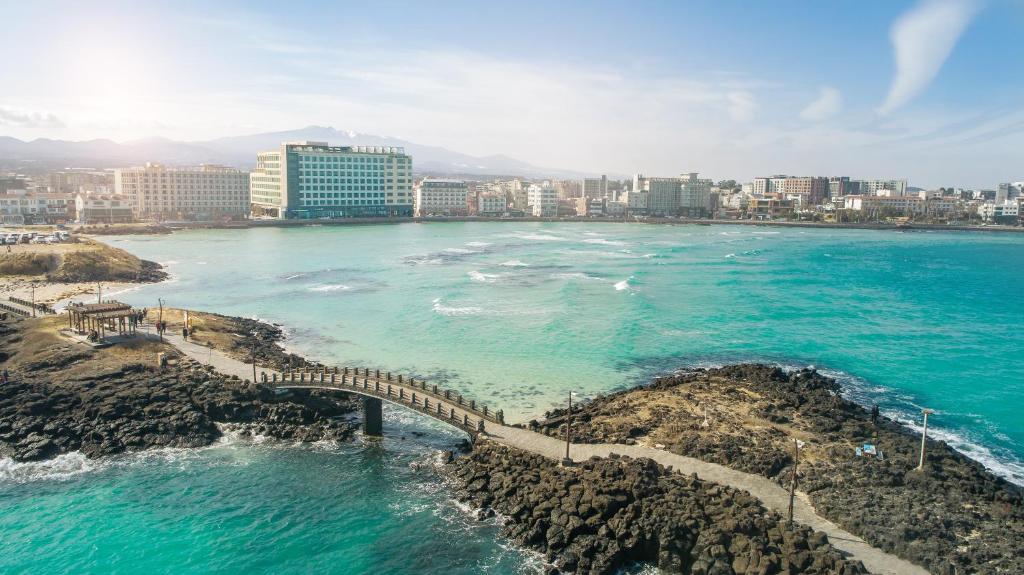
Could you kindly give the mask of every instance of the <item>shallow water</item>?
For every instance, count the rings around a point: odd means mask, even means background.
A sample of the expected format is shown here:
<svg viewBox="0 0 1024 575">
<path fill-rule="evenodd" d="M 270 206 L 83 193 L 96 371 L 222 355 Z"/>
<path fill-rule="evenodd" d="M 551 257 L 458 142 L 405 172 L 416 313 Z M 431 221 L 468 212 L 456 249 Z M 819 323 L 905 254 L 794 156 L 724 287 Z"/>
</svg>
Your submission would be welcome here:
<svg viewBox="0 0 1024 575">
<path fill-rule="evenodd" d="M 897 233 L 889 231 L 603 224 L 441 223 L 282 229 L 186 231 L 167 236 L 109 237 L 110 243 L 166 265 L 174 280 L 117 295 L 133 304 L 154 307 L 159 296 L 169 304 L 281 322 L 295 351 L 324 362 L 385 368 L 448 384 L 521 420 L 538 416 L 574 391 L 588 396 L 633 384 L 682 366 L 760 360 L 795 366 L 814 365 L 841 378 L 851 396 L 905 422 L 915 420 L 921 406 L 934 408 L 930 431 L 1016 482 L 1024 482 L 1024 365 L 1018 360 L 1024 341 L 1024 236 L 987 233 Z M 329 453 L 283 450 L 262 458 L 262 447 L 238 447 L 256 460 L 237 472 L 201 461 L 221 471 L 194 472 L 171 466 L 117 468 L 50 485 L 53 501 L 76 500 L 126 475 L 150 473 L 190 494 L 219 500 L 225 496 L 207 485 L 207 473 L 228 473 L 226 482 L 285 482 L 330 500 L 330 506 L 386 506 L 390 491 L 352 490 L 352 477 L 369 478 L 362 448 L 348 447 Z M 396 491 L 413 494 L 400 505 L 431 507 L 417 529 L 403 530 L 398 509 L 362 530 L 300 514 L 287 498 L 267 500 L 268 515 L 290 526 L 315 525 L 321 536 L 307 544 L 318 551 L 309 566 L 337 566 L 337 551 L 388 536 L 392 554 L 399 540 L 415 547 L 450 533 L 435 498 L 414 487 L 429 479 L 398 473 L 389 477 Z M 521 558 L 485 527 L 474 526 L 477 563 L 443 567 L 450 572 L 479 571 L 484 563 L 503 573 Z M 15 523 L 33 524 L 32 509 L 19 501 L 29 487 L 4 486 L 0 496 L 17 500 Z M 77 536 L 90 526 L 94 516 L 65 514 L 63 532 Z M 135 514 L 109 499 L 99 516 L 131 523 Z M 248 525 L 252 539 L 278 536 L 272 521 Z M 457 437 L 428 425 L 427 443 L 453 445 Z M 389 461 L 417 456 L 389 450 L 400 443 L 387 440 L 380 457 Z M 393 422 L 393 432 L 410 434 L 422 421 Z M 431 572 L 418 556 L 407 558 L 408 572 Z M 240 507 L 261 490 L 237 492 Z M 239 542 L 230 554 L 256 551 Z M 272 568 L 304 570 L 283 560 Z M 369 547 L 359 560 L 380 560 Z M 309 474 L 321 464 L 330 472 Z M 214 508 L 210 521 L 227 512 Z"/>
</svg>

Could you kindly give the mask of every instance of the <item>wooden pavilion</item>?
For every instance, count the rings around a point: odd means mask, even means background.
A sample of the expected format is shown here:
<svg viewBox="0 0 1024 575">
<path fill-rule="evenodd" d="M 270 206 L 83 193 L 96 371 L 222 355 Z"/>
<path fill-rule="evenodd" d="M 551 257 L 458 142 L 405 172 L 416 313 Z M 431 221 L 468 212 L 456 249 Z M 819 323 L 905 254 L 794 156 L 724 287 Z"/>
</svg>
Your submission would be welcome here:
<svg viewBox="0 0 1024 575">
<path fill-rule="evenodd" d="M 128 304 L 112 300 L 100 303 L 88 304 L 81 303 L 68 305 L 69 326 L 77 333 L 87 335 L 94 333 L 99 340 L 105 339 L 108 331 L 115 332 L 120 335 L 135 335 L 141 319 L 141 313 L 133 308 Z"/>
</svg>

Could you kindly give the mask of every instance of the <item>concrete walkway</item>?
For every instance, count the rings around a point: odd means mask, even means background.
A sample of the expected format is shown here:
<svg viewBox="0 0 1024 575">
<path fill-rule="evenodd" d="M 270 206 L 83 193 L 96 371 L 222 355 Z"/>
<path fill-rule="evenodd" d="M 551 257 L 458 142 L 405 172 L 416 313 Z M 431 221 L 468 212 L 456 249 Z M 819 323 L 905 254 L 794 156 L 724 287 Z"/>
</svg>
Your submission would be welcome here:
<svg viewBox="0 0 1024 575">
<path fill-rule="evenodd" d="M 764 477 L 731 469 L 724 466 L 644 446 L 617 444 L 571 444 L 570 455 L 575 462 L 585 461 L 593 456 L 607 457 L 612 453 L 638 458 L 646 457 L 683 474 L 697 473 L 698 478 L 746 491 L 757 498 L 768 508 L 785 516 L 788 509 L 789 493 L 775 483 Z M 889 575 L 928 575 L 928 570 L 876 548 L 817 514 L 804 494 L 798 493 L 794 506 L 794 520 L 813 529 L 824 532 L 833 546 L 846 553 L 853 559 L 860 560 L 870 572 Z M 529 430 L 486 422 L 487 438 L 502 444 L 538 454 L 559 461 L 565 456 L 565 442 Z M 213 366 L 215 370 L 223 374 L 251 380 L 253 376 L 252 366 L 212 349 L 184 340 L 180 334 L 165 333 L 164 339 L 184 354 L 201 363 Z M 257 367 L 257 378 L 265 371 L 270 378 L 275 371 Z"/>
</svg>

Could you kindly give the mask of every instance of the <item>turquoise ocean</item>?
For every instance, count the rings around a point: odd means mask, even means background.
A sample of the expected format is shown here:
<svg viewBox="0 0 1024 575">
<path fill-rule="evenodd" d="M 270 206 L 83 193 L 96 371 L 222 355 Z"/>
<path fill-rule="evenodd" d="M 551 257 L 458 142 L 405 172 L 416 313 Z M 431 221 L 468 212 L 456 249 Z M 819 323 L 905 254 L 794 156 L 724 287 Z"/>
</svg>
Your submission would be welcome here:
<svg viewBox="0 0 1024 575">
<path fill-rule="evenodd" d="M 932 433 L 1014 482 L 1024 484 L 1024 361 L 1024 235 L 1010 234 L 580 223 L 452 223 L 186 231 L 167 236 L 112 236 L 107 242 L 167 266 L 172 280 L 116 294 L 118 298 L 140 306 L 170 305 L 259 318 L 283 326 L 290 349 L 324 363 L 375 367 L 424 377 L 505 411 L 507 419 L 525 421 L 563 404 L 569 391 L 585 397 L 637 384 L 678 368 L 757 360 L 792 366 L 811 365 L 842 380 L 848 396 L 916 426 L 922 406 L 937 410 L 928 423 Z M 478 522 L 452 502 L 429 466 L 438 451 L 454 446 L 461 437 L 440 425 L 396 408 L 386 410 L 385 439 L 307 446 L 230 439 L 202 450 L 165 450 L 95 462 L 73 454 L 46 463 L 0 465 L 0 572 L 349 573 L 423 573 L 534 572 L 537 558 L 507 545 L 492 522 Z"/>
</svg>

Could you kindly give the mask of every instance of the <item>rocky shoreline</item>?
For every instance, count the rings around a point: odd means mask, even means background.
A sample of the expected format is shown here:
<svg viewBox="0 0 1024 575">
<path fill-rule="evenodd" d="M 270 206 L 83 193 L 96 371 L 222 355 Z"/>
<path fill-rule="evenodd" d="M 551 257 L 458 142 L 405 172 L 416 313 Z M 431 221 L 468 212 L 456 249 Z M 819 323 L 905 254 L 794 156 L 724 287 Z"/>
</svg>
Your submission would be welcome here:
<svg viewBox="0 0 1024 575">
<path fill-rule="evenodd" d="M 299 391 L 279 396 L 267 388 L 222 375 L 183 357 L 162 368 L 156 367 L 157 352 L 169 352 L 169 347 L 153 342 L 142 342 L 130 349 L 94 349 L 70 342 L 35 327 L 48 320 L 12 320 L 0 325 L 0 345 L 5 351 L 0 364 L 11 373 L 11 381 L 0 388 L 0 455 L 19 461 L 41 460 L 78 450 L 90 458 L 158 447 L 200 447 L 215 442 L 222 434 L 217 424 L 239 424 L 241 433 L 302 441 L 351 438 L 359 424 L 344 417 L 358 409 L 358 403 L 350 397 Z"/>
<path fill-rule="evenodd" d="M 853 575 L 867 572 L 859 562 L 847 560 L 829 544 L 826 535 L 797 525 L 788 525 L 783 517 L 764 508 L 757 499 L 745 492 L 675 473 L 649 459 L 595 458 L 568 469 L 546 458 L 485 441 L 477 444 L 468 456 L 450 460 L 443 470 L 458 487 L 457 498 L 480 510 L 481 515 L 497 513 L 503 517 L 503 534 L 517 544 L 543 553 L 550 572 L 609 574 L 635 562 L 651 563 L 666 572 L 700 575 L 795 573 Z"/>
<path fill-rule="evenodd" d="M 915 470 L 921 435 L 881 416 L 875 423 L 866 409 L 841 397 L 839 383 L 810 369 L 788 372 L 773 366 L 751 364 L 688 372 L 660 378 L 647 386 L 599 397 L 573 410 L 573 440 L 579 442 L 639 443 L 769 477 L 787 486 L 792 471 L 794 438 L 805 442 L 799 467 L 799 488 L 808 495 L 817 512 L 877 547 L 928 568 L 933 573 L 1024 573 L 1024 513 L 1021 490 L 942 442 L 929 439 L 924 473 Z M 547 434 L 563 434 L 566 412 L 558 409 L 531 426 Z M 884 458 L 855 455 L 855 448 L 866 443 L 877 446 Z"/>
</svg>

